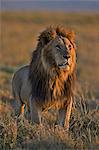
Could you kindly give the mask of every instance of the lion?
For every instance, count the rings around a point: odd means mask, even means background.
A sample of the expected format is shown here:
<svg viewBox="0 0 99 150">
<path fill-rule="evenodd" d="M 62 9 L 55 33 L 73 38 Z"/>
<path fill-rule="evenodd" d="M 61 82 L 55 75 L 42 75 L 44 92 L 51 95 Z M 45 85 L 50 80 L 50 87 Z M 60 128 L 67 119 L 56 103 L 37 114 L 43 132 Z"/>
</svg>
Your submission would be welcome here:
<svg viewBox="0 0 99 150">
<path fill-rule="evenodd" d="M 42 123 L 42 112 L 49 109 L 54 108 L 58 110 L 58 116 L 57 123 L 58 125 L 66 127 L 67 131 L 69 128 L 69 124 L 73 101 L 75 85 L 76 77 L 76 56 L 75 35 L 73 31 L 67 30 L 62 27 L 58 26 L 56 27 L 49 27 L 42 32 L 40 34 L 36 48 L 33 52 L 30 64 L 19 69 L 14 75 L 12 82 L 12 86 L 13 94 L 17 104 L 16 114 L 19 115 L 24 112 L 24 106 L 27 106 L 26 107 L 25 111 L 30 113 L 31 121 L 37 123 Z"/>
</svg>

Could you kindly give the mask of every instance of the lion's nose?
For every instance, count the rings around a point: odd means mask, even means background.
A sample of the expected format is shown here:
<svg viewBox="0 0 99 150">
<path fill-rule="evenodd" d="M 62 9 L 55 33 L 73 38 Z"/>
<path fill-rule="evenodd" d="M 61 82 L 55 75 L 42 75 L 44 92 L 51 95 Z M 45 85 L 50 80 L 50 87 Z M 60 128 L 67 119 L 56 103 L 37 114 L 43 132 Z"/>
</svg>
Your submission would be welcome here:
<svg viewBox="0 0 99 150">
<path fill-rule="evenodd" d="M 65 59 L 69 59 L 70 57 L 70 55 L 65 55 L 67 54 L 63 55 L 63 56 Z"/>
</svg>

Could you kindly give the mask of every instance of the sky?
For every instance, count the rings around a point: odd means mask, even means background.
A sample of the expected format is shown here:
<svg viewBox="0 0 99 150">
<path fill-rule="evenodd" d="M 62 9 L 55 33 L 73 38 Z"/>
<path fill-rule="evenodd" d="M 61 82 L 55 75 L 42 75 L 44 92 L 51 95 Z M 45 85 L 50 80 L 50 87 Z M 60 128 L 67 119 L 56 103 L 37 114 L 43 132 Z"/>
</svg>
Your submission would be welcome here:
<svg viewBox="0 0 99 150">
<path fill-rule="evenodd" d="M 1 5 L 0 9 L 3 10 L 46 10 L 44 9 L 49 10 L 55 10 L 72 11 L 98 11 L 99 13 L 99 0 L 0 0 L 1 1 Z"/>
</svg>

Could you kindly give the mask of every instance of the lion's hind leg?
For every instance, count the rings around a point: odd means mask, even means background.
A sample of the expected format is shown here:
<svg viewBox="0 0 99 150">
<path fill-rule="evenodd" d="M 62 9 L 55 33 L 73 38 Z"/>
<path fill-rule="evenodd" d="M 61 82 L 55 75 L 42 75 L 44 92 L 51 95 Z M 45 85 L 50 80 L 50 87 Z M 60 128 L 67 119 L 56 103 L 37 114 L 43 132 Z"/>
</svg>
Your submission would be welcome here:
<svg viewBox="0 0 99 150">
<path fill-rule="evenodd" d="M 18 117 L 22 114 L 24 113 L 24 104 L 22 104 L 22 102 L 18 99 L 15 98 L 14 101 L 13 108 L 14 106 L 15 116 Z"/>
<path fill-rule="evenodd" d="M 25 118 L 29 121 L 31 120 L 30 112 L 30 108 L 29 103 L 26 103 L 24 109 L 24 114 Z M 29 101 L 29 100 L 28 99 L 28 101 Z"/>
<path fill-rule="evenodd" d="M 15 116 L 18 118 L 20 115 L 23 116 L 24 116 L 25 110 L 25 105 L 22 101 L 20 96 L 16 93 L 16 96 L 14 93 L 14 102 L 13 107 L 15 112 Z"/>
</svg>

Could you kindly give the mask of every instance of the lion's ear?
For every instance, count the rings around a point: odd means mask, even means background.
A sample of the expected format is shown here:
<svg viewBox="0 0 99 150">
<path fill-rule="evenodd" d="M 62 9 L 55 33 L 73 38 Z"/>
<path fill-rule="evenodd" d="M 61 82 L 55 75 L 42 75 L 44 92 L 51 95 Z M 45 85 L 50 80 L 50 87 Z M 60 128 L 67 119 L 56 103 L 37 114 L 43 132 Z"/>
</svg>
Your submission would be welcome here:
<svg viewBox="0 0 99 150">
<path fill-rule="evenodd" d="M 75 43 L 75 35 L 74 31 L 69 31 L 66 36 L 72 43 Z"/>
<path fill-rule="evenodd" d="M 71 32 L 68 32 L 66 36 L 69 40 L 69 42 L 70 40 L 72 44 L 75 49 L 76 49 L 75 39 L 75 35 L 74 31 L 69 31 Z"/>
<path fill-rule="evenodd" d="M 55 30 L 51 27 L 48 28 L 42 32 L 41 33 L 38 40 L 41 44 L 42 42 L 42 46 L 44 46 L 48 43 L 54 38 L 55 38 L 56 34 Z"/>
</svg>

